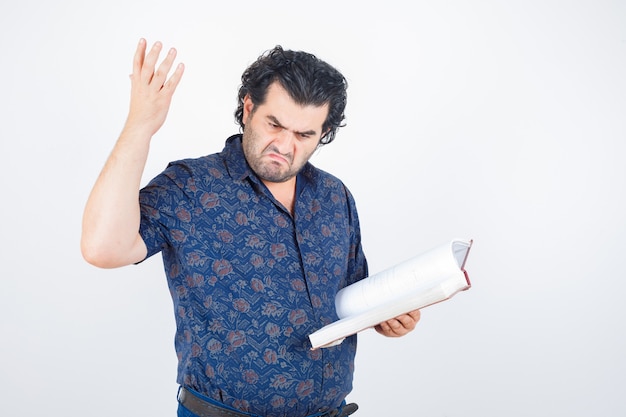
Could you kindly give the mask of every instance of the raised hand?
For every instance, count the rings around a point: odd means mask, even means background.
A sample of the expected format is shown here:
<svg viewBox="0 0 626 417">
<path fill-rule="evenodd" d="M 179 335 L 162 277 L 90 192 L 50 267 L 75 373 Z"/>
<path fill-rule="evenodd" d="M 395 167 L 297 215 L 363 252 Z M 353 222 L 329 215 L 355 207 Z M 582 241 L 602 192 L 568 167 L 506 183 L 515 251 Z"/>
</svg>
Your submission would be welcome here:
<svg viewBox="0 0 626 417">
<path fill-rule="evenodd" d="M 174 48 L 170 49 L 161 63 L 157 66 L 157 62 L 163 47 L 161 42 L 155 42 L 151 49 L 146 54 L 147 44 L 146 40 L 141 38 L 133 59 L 133 71 L 130 76 L 131 82 L 131 96 L 129 113 L 126 123 L 125 130 L 142 136 L 151 137 L 158 131 L 165 121 L 173 95 L 180 81 L 184 71 L 184 64 L 178 64 L 171 76 L 167 79 L 177 54 Z"/>
<path fill-rule="evenodd" d="M 146 41 L 141 39 L 135 53 L 131 77 L 131 92 L 130 109 L 126 123 L 93 188 L 85 208 L 81 241 L 81 250 L 86 260 L 94 265 L 105 268 L 111 268 L 138 262 L 146 256 L 146 247 L 139 233 L 140 211 L 138 196 L 142 175 L 148 155 L 152 136 L 158 131 L 165 121 L 173 95 L 184 71 L 184 66 L 180 63 L 168 79 L 168 75 L 176 57 L 176 50 L 170 49 L 161 63 L 156 67 L 163 44 L 157 41 L 146 55 Z"/>
</svg>

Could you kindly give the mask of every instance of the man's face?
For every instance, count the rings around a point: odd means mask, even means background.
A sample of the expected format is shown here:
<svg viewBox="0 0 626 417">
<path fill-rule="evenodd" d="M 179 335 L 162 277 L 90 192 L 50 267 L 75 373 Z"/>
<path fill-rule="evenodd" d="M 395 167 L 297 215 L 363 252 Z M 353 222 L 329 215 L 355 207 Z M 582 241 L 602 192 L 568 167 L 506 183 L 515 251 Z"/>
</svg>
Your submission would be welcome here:
<svg viewBox="0 0 626 417">
<path fill-rule="evenodd" d="M 328 114 L 328 104 L 319 107 L 311 106 L 302 106 L 294 102 L 286 91 L 279 83 L 275 82 L 269 86 L 265 103 L 255 106 L 249 97 L 244 98 L 243 117 L 245 124 L 242 141 L 244 154 L 248 163 L 256 174 L 265 182 L 281 183 L 293 179 L 309 159 L 317 148 L 322 135 L 322 126 Z"/>
</svg>

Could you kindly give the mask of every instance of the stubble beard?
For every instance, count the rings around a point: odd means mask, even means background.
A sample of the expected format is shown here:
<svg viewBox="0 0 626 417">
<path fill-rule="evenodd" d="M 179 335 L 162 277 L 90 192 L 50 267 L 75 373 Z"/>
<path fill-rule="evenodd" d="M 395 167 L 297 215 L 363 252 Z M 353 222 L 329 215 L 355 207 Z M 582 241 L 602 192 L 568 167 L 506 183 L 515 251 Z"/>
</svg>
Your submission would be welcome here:
<svg viewBox="0 0 626 417">
<path fill-rule="evenodd" d="M 307 157 L 300 166 L 293 165 L 293 155 L 288 155 L 282 154 L 271 144 L 264 149 L 260 149 L 256 146 L 257 140 L 257 136 L 252 129 L 245 127 L 242 140 L 244 156 L 249 165 L 254 172 L 261 180 L 270 182 L 279 183 L 285 182 L 295 177 L 302 168 L 308 159 Z M 282 169 L 283 165 L 278 162 L 267 160 L 263 155 L 268 152 L 276 153 L 283 156 L 289 163 L 288 169 Z"/>
</svg>

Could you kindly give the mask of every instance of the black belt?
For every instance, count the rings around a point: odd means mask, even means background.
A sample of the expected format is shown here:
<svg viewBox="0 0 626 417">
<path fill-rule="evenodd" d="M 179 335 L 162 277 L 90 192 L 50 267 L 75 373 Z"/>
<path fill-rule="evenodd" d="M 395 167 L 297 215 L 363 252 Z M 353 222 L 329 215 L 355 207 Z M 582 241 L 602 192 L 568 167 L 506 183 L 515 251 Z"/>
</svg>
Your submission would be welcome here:
<svg viewBox="0 0 626 417">
<path fill-rule="evenodd" d="M 248 414 L 216 405 L 203 400 L 185 388 L 181 386 L 178 399 L 180 404 L 199 417 L 250 417 L 250 414 Z M 319 417 L 345 417 L 354 413 L 359 408 L 355 403 L 345 405 L 341 410 L 333 410 Z"/>
</svg>

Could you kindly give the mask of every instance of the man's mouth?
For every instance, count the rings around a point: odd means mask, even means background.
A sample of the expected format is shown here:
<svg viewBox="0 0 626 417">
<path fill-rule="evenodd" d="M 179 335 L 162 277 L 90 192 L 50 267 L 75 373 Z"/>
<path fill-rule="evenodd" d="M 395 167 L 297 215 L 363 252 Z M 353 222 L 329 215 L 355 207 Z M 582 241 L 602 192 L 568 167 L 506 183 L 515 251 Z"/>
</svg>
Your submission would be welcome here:
<svg viewBox="0 0 626 417">
<path fill-rule="evenodd" d="M 284 164 L 288 165 L 291 163 L 290 158 L 284 155 L 274 151 L 270 151 L 264 155 L 272 161 L 280 164 Z"/>
</svg>

